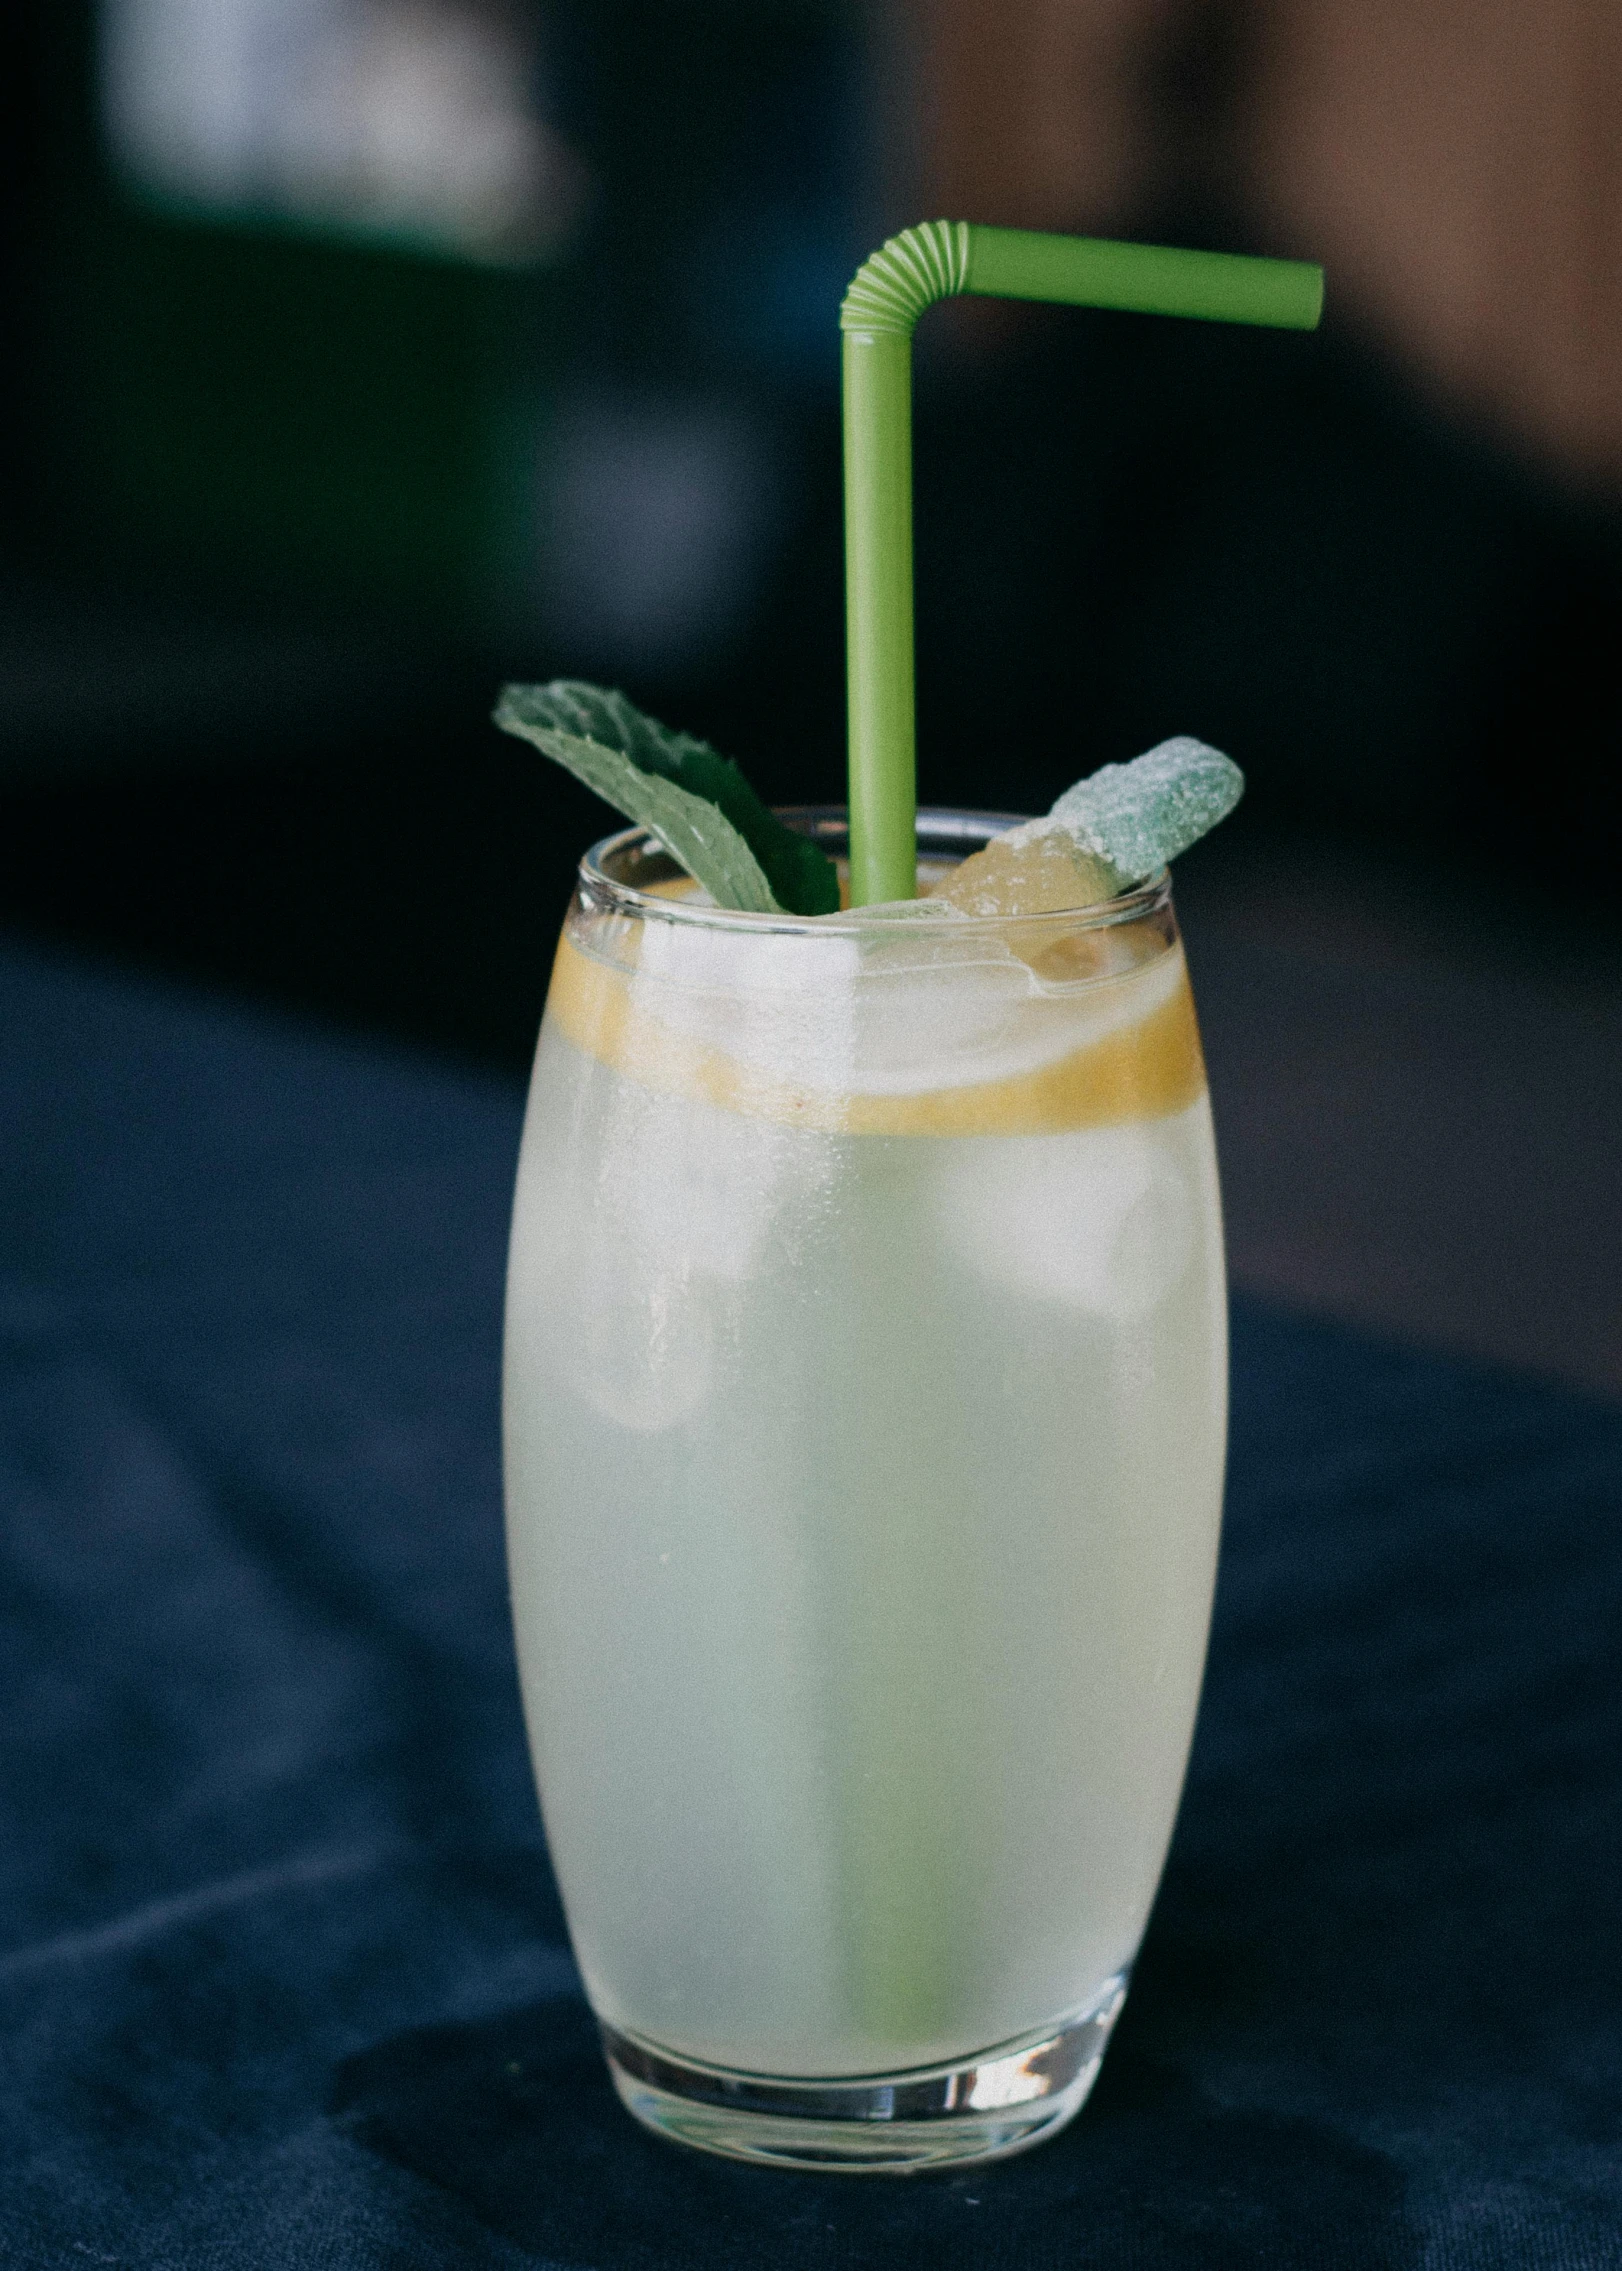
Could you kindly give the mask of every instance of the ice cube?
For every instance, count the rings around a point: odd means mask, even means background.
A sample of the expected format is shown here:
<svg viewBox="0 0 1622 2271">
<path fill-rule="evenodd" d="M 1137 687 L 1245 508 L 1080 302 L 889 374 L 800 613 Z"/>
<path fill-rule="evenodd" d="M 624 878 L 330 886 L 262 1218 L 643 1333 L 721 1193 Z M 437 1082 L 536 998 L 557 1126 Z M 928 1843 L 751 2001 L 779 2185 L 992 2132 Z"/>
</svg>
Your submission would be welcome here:
<svg viewBox="0 0 1622 2271">
<path fill-rule="evenodd" d="M 1204 1099 L 1172 1120 L 1022 1137 L 1018 1142 L 977 1146 L 944 1158 L 937 1188 L 940 1226 L 949 1248 L 984 1282 L 1004 1292 L 1119 1321 L 1146 1317 L 1182 1284 L 1204 1224 L 1215 1222 L 1214 1193 L 1201 1188 L 1210 1109 Z"/>
<path fill-rule="evenodd" d="M 1017 825 L 962 862 L 931 896 L 972 915 L 996 916 L 1061 912 L 1109 898 L 1139 882 L 1178 855 L 1225 816 L 1243 793 L 1243 773 L 1226 756 L 1189 736 L 1177 736 L 1127 764 L 1109 764 L 1063 793 L 1046 817 Z"/>
<path fill-rule="evenodd" d="M 832 1162 L 830 1151 L 790 1126 L 745 1117 L 695 1096 L 658 1093 L 627 1080 L 600 1096 L 585 1060 L 575 1061 L 555 1034 L 542 1038 L 546 1084 L 525 1162 L 550 1157 L 556 1170 L 543 1183 L 528 1165 L 520 1169 L 512 1299 L 516 1327 L 545 1350 L 545 1364 L 601 1418 L 633 1433 L 650 1436 L 684 1424 L 705 1404 L 739 1326 L 740 1305 L 774 1249 L 780 1260 L 793 1260 L 805 1220 L 818 1218 Z"/>
</svg>

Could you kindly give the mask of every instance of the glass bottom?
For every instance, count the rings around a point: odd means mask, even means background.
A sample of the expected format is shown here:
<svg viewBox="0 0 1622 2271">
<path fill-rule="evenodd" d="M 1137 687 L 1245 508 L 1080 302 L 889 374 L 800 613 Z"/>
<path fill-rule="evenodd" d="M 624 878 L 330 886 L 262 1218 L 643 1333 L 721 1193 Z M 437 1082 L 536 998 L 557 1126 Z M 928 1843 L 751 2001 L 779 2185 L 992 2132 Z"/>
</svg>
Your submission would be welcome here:
<svg viewBox="0 0 1622 2271">
<path fill-rule="evenodd" d="M 1058 2131 L 1080 2110 L 1092 2087 L 1126 1994 L 1128 1973 L 1112 1976 L 1086 2011 L 1056 2021 L 1037 2035 L 995 2046 L 959 2063 L 849 2079 L 775 2077 L 731 2071 L 695 2062 L 602 2023 L 608 2067 L 622 2103 L 647 2128 L 682 2144 L 755 2163 L 856 2173 L 905 2174 L 991 2161 L 1028 2149 Z"/>
</svg>

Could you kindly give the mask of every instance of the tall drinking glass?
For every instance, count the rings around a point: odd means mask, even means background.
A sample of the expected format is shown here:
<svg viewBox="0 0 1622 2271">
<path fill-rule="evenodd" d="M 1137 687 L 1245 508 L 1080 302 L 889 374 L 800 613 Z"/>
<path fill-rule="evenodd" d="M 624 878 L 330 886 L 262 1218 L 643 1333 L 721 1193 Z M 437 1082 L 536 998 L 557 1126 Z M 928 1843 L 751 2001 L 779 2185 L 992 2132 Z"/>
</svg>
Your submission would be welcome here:
<svg viewBox="0 0 1622 2271">
<path fill-rule="evenodd" d="M 645 2124 L 690 2143 L 761 2161 L 895 2170 L 987 2158 L 1033 2144 L 1080 2108 L 1119 2010 L 1170 1837 L 1200 1689 L 1218 1536 L 1226 1409 L 1225 1304 L 1217 1182 L 1202 1056 L 1166 877 L 1079 913 L 987 920 L 868 909 L 817 921 L 714 910 L 645 834 L 629 830 L 586 856 L 560 945 L 538 1049 L 518 1175 L 508 1286 L 505 1417 L 509 1549 L 523 1698 L 548 1838 L 580 1967 L 621 2099 Z M 918 829 L 924 881 L 1008 823 L 982 815 L 925 811 Z M 797 821 L 842 854 L 843 815 L 808 811 Z"/>
</svg>

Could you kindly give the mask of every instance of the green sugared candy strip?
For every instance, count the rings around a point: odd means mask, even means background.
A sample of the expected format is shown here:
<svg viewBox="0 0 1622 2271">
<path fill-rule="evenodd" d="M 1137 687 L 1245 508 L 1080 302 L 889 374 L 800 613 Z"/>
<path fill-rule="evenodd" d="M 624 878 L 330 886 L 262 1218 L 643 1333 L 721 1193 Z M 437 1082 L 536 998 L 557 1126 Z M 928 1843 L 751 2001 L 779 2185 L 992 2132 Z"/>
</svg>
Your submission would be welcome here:
<svg viewBox="0 0 1622 2271">
<path fill-rule="evenodd" d="M 1063 793 L 1047 816 L 1015 825 L 962 862 L 923 904 L 972 916 L 995 917 L 1068 912 L 1112 898 L 1152 876 L 1224 817 L 1243 794 L 1243 776 L 1229 758 L 1190 737 L 1179 737 L 1126 764 L 1109 764 Z"/>
<path fill-rule="evenodd" d="M 1245 785 L 1241 769 L 1222 753 L 1190 736 L 1176 736 L 1126 764 L 1108 764 L 1063 793 L 1044 822 L 1029 824 L 1029 835 L 1059 824 L 1112 869 L 1117 889 L 1125 889 L 1158 871 L 1219 823 L 1239 802 Z"/>
</svg>

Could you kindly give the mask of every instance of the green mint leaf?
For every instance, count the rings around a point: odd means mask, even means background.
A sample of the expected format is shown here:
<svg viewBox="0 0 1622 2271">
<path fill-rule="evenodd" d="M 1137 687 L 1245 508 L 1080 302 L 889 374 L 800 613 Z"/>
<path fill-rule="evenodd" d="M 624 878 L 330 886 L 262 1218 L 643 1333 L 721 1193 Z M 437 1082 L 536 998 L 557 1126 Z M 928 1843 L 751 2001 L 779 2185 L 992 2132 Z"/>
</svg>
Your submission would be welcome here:
<svg viewBox="0 0 1622 2271">
<path fill-rule="evenodd" d="M 685 870 L 708 891 L 718 906 L 741 911 L 769 913 L 781 911 L 764 874 L 746 842 L 712 802 L 679 787 L 657 773 L 644 772 L 628 756 L 601 743 L 551 727 L 531 725 L 498 706 L 497 724 L 529 740 L 566 768 L 624 816 L 651 831 Z"/>
<path fill-rule="evenodd" d="M 494 714 L 498 725 L 529 740 L 573 772 L 625 815 L 654 831 L 670 852 L 724 907 L 814 915 L 838 911 L 837 871 L 817 844 L 785 827 L 759 799 L 736 765 L 693 736 L 673 731 L 636 709 L 624 695 L 582 682 L 558 680 L 546 685 L 507 685 Z M 657 795 L 661 786 L 677 801 Z M 695 816 L 695 803 L 708 809 Z"/>
</svg>

